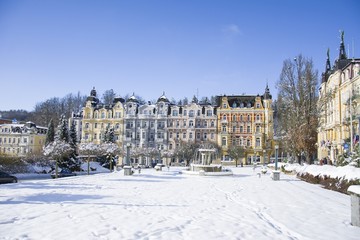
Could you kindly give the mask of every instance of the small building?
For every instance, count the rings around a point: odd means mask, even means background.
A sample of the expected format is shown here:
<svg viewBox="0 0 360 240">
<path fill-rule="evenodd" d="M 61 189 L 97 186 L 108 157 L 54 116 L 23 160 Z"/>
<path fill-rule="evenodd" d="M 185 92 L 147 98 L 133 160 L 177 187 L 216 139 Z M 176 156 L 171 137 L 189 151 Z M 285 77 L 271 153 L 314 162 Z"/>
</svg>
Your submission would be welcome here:
<svg viewBox="0 0 360 240">
<path fill-rule="evenodd" d="M 47 127 L 36 126 L 36 124 L 32 122 L 26 122 L 25 124 L 17 123 L 16 120 L 11 123 L 0 124 L 0 153 L 5 155 L 22 157 L 28 154 L 41 154 L 46 139 Z"/>
</svg>

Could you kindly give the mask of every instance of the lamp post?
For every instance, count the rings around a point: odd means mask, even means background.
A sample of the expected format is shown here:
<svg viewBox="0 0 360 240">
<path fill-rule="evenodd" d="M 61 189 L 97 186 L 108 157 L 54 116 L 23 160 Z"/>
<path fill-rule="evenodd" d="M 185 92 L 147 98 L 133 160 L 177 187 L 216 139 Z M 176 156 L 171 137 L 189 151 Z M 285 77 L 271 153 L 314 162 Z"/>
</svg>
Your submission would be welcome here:
<svg viewBox="0 0 360 240">
<path fill-rule="evenodd" d="M 157 162 L 162 164 L 161 155 L 161 147 L 160 146 L 158 148 L 159 152 L 158 161 L 160 162 Z"/>
<path fill-rule="evenodd" d="M 279 146 L 277 145 L 275 145 L 275 171 L 277 171 L 278 163 L 278 152 Z"/>
<path fill-rule="evenodd" d="M 126 158 L 125 165 L 128 166 L 130 165 L 130 150 L 131 144 L 129 143 L 127 143 L 126 148 L 127 146 Z"/>
<path fill-rule="evenodd" d="M 129 143 L 128 142 L 126 146 L 127 148 L 127 153 L 124 169 L 124 175 L 132 175 L 132 170 L 130 164 L 130 150 L 131 144 Z"/>
<path fill-rule="evenodd" d="M 263 153 L 263 163 L 265 166 L 266 160 L 266 151 L 264 148 Z"/>
</svg>

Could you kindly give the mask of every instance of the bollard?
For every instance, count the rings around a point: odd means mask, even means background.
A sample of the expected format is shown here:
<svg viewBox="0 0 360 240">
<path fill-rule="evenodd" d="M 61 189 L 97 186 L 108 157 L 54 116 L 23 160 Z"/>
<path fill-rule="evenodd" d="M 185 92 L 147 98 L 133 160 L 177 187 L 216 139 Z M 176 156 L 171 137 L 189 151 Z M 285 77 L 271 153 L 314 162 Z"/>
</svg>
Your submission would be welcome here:
<svg viewBox="0 0 360 240">
<path fill-rule="evenodd" d="M 351 224 L 354 226 L 360 227 L 360 185 L 352 185 L 347 190 L 351 197 Z"/>
</svg>

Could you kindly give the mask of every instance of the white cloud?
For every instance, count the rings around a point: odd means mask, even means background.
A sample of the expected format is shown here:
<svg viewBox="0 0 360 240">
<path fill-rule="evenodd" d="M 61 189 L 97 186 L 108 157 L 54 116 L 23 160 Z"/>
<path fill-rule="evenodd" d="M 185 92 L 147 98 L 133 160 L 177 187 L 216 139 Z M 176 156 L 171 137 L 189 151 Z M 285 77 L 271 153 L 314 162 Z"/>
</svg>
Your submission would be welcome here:
<svg viewBox="0 0 360 240">
<path fill-rule="evenodd" d="M 224 26 L 222 29 L 223 32 L 227 34 L 236 35 L 241 35 L 242 33 L 238 25 L 234 24 L 231 24 Z"/>
</svg>

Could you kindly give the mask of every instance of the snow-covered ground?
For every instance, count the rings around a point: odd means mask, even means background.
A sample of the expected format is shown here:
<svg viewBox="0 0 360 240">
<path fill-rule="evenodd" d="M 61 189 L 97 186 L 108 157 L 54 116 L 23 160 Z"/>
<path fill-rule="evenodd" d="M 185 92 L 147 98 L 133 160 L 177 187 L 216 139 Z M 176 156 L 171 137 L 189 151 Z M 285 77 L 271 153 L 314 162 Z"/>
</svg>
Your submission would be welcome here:
<svg viewBox="0 0 360 240">
<path fill-rule="evenodd" d="M 58 179 L 40 180 L 0 185 L 0 239 L 327 239 L 360 239 L 360 228 L 350 225 L 350 196 L 322 188 L 299 180 L 294 176 L 281 174 L 281 181 L 273 181 L 270 177 L 270 172 L 259 177 L 260 167 L 253 171 L 252 167 L 232 168 L 234 175 L 225 177 L 205 177 L 179 174 L 179 168 L 165 169 L 161 172 L 153 169 L 142 169 L 142 173 L 124 177 L 123 172 L 107 173 Z"/>
</svg>

